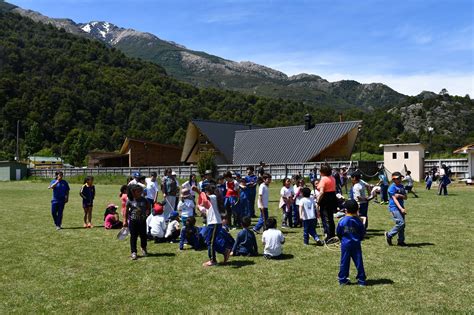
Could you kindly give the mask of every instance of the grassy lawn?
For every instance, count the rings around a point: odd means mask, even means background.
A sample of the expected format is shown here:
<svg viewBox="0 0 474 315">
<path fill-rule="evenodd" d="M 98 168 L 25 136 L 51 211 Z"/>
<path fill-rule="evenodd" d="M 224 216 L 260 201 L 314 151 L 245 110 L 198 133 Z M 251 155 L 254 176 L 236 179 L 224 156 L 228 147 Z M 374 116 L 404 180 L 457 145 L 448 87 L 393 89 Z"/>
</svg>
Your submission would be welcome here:
<svg viewBox="0 0 474 315">
<path fill-rule="evenodd" d="M 63 223 L 64 230 L 55 231 L 50 212 L 50 194 L 45 183 L 13 182 L 0 184 L 0 213 L 3 226 L 0 236 L 1 252 L 0 313 L 44 313 L 48 312 L 93 313 L 252 313 L 256 312 L 287 313 L 345 313 L 474 312 L 472 277 L 473 258 L 474 187 L 450 186 L 450 197 L 437 196 L 433 190 L 428 192 L 418 188 L 420 198 L 408 200 L 406 240 L 409 248 L 387 247 L 382 233 L 393 225 L 385 206 L 371 204 L 369 211 L 370 225 L 367 239 L 363 243 L 364 260 L 369 286 L 362 288 L 355 285 L 339 287 L 337 280 L 340 253 L 323 247 L 303 246 L 301 229 L 284 230 L 287 240 L 283 251 L 290 257 L 282 261 L 266 261 L 263 257 L 247 258 L 232 258 L 229 265 L 205 269 L 200 265 L 207 259 L 207 252 L 187 250 L 179 253 L 177 244 L 149 244 L 150 257 L 133 261 L 129 259 L 129 240 L 121 242 L 115 239 L 116 231 L 107 231 L 100 227 L 89 230 L 82 229 L 82 211 L 78 184 L 71 185 L 71 201 L 66 207 Z M 108 202 L 118 203 L 119 186 L 98 184 L 93 216 L 95 225 L 102 225 L 103 209 Z M 273 182 L 271 188 L 271 214 L 276 215 L 280 226 L 281 220 L 277 200 L 280 182 Z M 352 264 L 350 278 L 354 281 L 355 269 Z M 262 252 L 261 237 L 258 237 L 260 254 Z"/>
</svg>

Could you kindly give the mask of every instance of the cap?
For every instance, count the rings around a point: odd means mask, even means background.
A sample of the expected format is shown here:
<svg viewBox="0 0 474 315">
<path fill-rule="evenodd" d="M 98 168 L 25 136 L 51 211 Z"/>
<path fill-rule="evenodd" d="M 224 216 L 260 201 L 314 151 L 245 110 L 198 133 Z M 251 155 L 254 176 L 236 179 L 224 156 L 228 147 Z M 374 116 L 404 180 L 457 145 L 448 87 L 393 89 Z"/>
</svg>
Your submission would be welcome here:
<svg viewBox="0 0 474 315">
<path fill-rule="evenodd" d="M 190 196 L 190 190 L 186 188 L 182 189 L 181 193 L 181 197 L 185 198 Z"/>
<path fill-rule="evenodd" d="M 135 172 L 134 174 L 133 172 L 133 177 L 137 177 L 136 178 L 140 177 L 141 173 L 140 175 L 140 172 Z"/>
<path fill-rule="evenodd" d="M 117 209 L 118 208 L 115 204 L 111 203 L 107 205 L 107 210 L 109 208 L 113 208 Z"/>
<path fill-rule="evenodd" d="M 175 218 L 179 217 L 179 213 L 177 211 L 173 211 L 171 212 L 169 217 L 171 218 Z"/>
<path fill-rule="evenodd" d="M 395 172 L 393 173 L 392 174 L 392 179 L 399 179 L 403 177 L 403 175 L 399 172 Z"/>
<path fill-rule="evenodd" d="M 164 208 L 163 210 L 163 205 L 159 203 L 155 203 L 153 207 L 153 208 L 155 215 L 159 215 L 163 214 Z"/>
<path fill-rule="evenodd" d="M 176 172 L 174 171 L 172 171 L 171 175 L 174 176 L 176 176 Z"/>
<path fill-rule="evenodd" d="M 210 170 L 206 170 L 205 173 L 205 175 L 212 175 L 212 171 Z"/>
</svg>

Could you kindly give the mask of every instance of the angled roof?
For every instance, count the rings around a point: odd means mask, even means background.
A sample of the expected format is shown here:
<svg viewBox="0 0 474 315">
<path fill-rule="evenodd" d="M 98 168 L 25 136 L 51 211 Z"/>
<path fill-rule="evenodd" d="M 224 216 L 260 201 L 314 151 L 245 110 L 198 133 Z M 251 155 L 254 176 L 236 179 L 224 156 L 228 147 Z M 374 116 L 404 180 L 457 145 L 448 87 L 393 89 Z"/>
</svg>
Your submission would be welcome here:
<svg viewBox="0 0 474 315">
<path fill-rule="evenodd" d="M 202 120 L 198 120 L 196 119 L 191 121 L 199 130 L 203 134 L 204 134 L 215 147 L 218 150 L 225 156 L 229 163 L 231 163 L 233 159 L 233 155 L 234 143 L 235 132 L 241 130 L 251 130 L 261 128 L 258 126 L 247 124 Z"/>
<path fill-rule="evenodd" d="M 361 121 L 347 121 L 345 122 L 340 122 L 317 124 L 311 129 L 306 131 L 304 129 L 304 125 L 293 126 L 240 131 L 236 131 L 235 135 L 233 164 L 246 164 L 257 163 L 260 161 L 267 163 L 293 163 L 306 162 L 310 160 L 361 124 Z"/>
<path fill-rule="evenodd" d="M 122 146 L 119 152 L 119 154 L 127 154 L 129 148 L 130 142 L 137 142 L 149 144 L 151 145 L 164 147 L 176 149 L 181 149 L 179 146 L 167 144 L 163 144 L 151 141 L 143 140 L 139 139 L 135 139 L 126 137 Z"/>
<path fill-rule="evenodd" d="M 453 152 L 454 153 L 466 153 L 470 151 L 474 151 L 474 143 L 467 145 L 458 149 Z"/>
</svg>

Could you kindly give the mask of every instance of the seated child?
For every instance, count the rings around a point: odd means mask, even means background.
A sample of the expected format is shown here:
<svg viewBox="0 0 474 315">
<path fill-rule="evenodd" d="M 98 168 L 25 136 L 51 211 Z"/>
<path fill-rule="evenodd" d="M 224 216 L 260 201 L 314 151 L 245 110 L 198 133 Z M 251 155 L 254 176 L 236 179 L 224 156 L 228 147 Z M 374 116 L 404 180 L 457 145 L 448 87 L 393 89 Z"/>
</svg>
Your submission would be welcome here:
<svg viewBox="0 0 474 315">
<path fill-rule="evenodd" d="M 304 187 L 301 191 L 303 197 L 300 201 L 299 210 L 301 220 L 302 218 L 304 232 L 303 233 L 303 240 L 305 245 L 309 245 L 309 236 L 311 236 L 316 242 L 318 246 L 324 245 L 320 239 L 316 231 L 316 224 L 317 220 L 316 215 L 316 203 L 313 197 L 311 197 L 311 191 L 309 187 Z"/>
<path fill-rule="evenodd" d="M 177 211 L 172 211 L 169 217 L 169 220 L 166 231 L 165 236 L 166 241 L 172 243 L 176 242 L 179 236 L 180 236 L 179 219 L 179 215 Z"/>
<path fill-rule="evenodd" d="M 163 215 L 164 207 L 162 203 L 156 203 L 153 207 L 152 213 L 147 218 L 147 227 L 148 235 L 149 239 L 154 239 L 155 243 L 164 242 L 165 240 L 166 223 Z"/>
<path fill-rule="evenodd" d="M 118 207 L 114 204 L 109 204 L 106 209 L 104 213 L 104 225 L 105 229 L 121 229 L 123 225 L 123 223 L 119 220 L 119 216 L 117 212 L 116 211 Z"/>
<path fill-rule="evenodd" d="M 231 231 L 230 230 L 229 223 L 229 219 L 226 217 L 222 217 L 222 229 L 226 231 L 227 232 Z"/>
<path fill-rule="evenodd" d="M 181 229 L 180 238 L 179 249 L 182 250 L 184 249 L 184 244 L 186 243 L 194 249 L 196 250 L 200 250 L 206 247 L 203 236 L 201 234 L 199 228 L 195 226 L 196 221 L 195 217 L 188 217 L 182 230 Z"/>
<path fill-rule="evenodd" d="M 264 247 L 264 258 L 269 259 L 277 259 L 281 257 L 282 251 L 282 244 L 284 244 L 285 240 L 284 236 L 283 236 L 282 232 L 276 229 L 276 225 L 277 223 L 275 217 L 271 217 L 267 219 L 266 226 L 267 230 L 263 232 L 262 236 L 262 240 Z"/>
<path fill-rule="evenodd" d="M 239 232 L 236 240 L 230 254 L 232 256 L 258 256 L 258 251 L 257 244 L 254 232 L 249 229 L 251 223 L 251 219 L 248 215 L 242 218 L 242 231 Z"/>
<path fill-rule="evenodd" d="M 341 241 L 341 254 L 340 269 L 338 277 L 340 285 L 344 285 L 349 283 L 349 275 L 350 263 L 351 257 L 354 262 L 358 272 L 356 277 L 360 286 L 366 286 L 366 278 L 362 256 L 361 241 L 364 237 L 365 233 L 365 228 L 359 217 L 357 217 L 358 207 L 358 203 L 354 200 L 349 200 L 345 202 L 346 216 L 339 221 L 336 231 L 337 235 Z"/>
<path fill-rule="evenodd" d="M 183 226 L 184 226 L 187 218 L 192 217 L 194 216 L 194 212 L 195 206 L 194 200 L 189 189 L 184 188 L 181 193 L 181 199 L 179 202 L 177 207 L 178 211 L 181 211 L 181 217 Z"/>
</svg>

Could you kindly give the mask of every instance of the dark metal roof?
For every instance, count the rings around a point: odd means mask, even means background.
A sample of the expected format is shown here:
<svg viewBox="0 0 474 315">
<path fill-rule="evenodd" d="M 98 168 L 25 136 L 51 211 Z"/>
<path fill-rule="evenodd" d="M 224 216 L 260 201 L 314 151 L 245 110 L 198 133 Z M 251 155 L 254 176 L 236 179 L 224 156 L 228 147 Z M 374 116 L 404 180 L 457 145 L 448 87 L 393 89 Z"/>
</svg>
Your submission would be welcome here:
<svg viewBox="0 0 474 315">
<path fill-rule="evenodd" d="M 205 120 L 192 120 L 192 123 L 199 129 L 202 134 L 204 134 L 215 147 L 218 150 L 224 155 L 228 162 L 228 163 L 232 163 L 233 159 L 233 151 L 235 132 L 239 130 L 246 130 L 255 129 L 261 127 L 255 125 L 235 123 L 229 122 L 209 121 Z"/>
<path fill-rule="evenodd" d="M 317 124 L 312 129 L 305 131 L 303 125 L 284 127 L 239 131 L 235 132 L 233 164 L 254 164 L 263 161 L 266 163 L 295 163 L 306 162 L 316 156 L 332 144 L 355 128 L 357 128 L 361 121 L 347 121 L 345 122 L 340 122 Z"/>
</svg>

